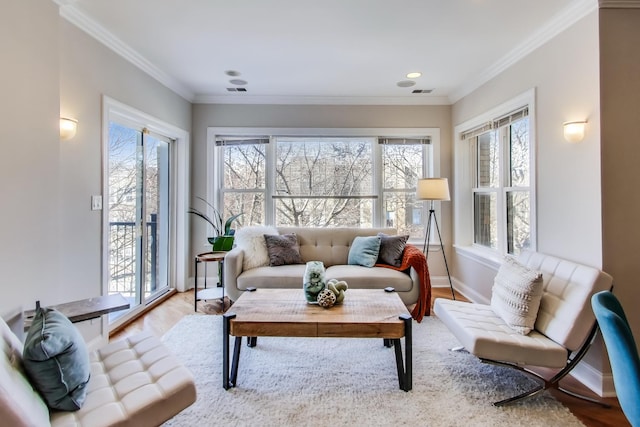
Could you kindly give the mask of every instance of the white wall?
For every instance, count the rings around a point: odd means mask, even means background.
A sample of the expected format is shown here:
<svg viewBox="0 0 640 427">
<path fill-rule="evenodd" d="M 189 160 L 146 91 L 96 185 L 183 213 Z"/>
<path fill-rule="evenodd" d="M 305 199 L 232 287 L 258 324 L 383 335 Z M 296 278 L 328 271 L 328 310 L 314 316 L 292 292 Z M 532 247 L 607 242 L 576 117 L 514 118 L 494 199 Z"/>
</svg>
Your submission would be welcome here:
<svg viewBox="0 0 640 427">
<path fill-rule="evenodd" d="M 536 88 L 536 93 L 537 221 L 537 250 L 602 269 L 602 242 L 600 152 L 598 13 L 593 12 L 483 86 L 453 105 L 452 118 L 454 126 L 464 122 L 532 88 Z M 454 275 L 474 297 L 489 300 L 495 267 L 456 254 L 454 260 Z M 601 343 L 597 342 L 585 359 L 589 366 L 583 373 L 582 379 L 599 392 L 606 388 L 607 374 Z M 588 118 L 586 138 L 580 144 L 569 144 L 563 140 L 562 122 Z M 460 216 L 469 212 L 459 212 Z"/>
<path fill-rule="evenodd" d="M 59 117 L 57 6 L 49 0 L 4 1 L 0 18 L 0 51 L 3 55 L 0 70 L 0 91 L 2 98 L 0 105 L 0 126 L 2 130 L 0 162 L 0 287 L 2 291 L 0 302 L 0 316 L 21 307 L 33 309 L 36 299 L 46 300 L 54 298 L 65 289 L 60 282 L 59 266 L 60 246 L 59 219 Z"/>
<path fill-rule="evenodd" d="M 357 106 L 335 105 L 228 105 L 195 104 L 193 111 L 192 160 L 192 198 L 196 196 L 206 197 L 206 133 L 208 127 L 276 127 L 280 128 L 293 127 L 320 128 L 369 128 L 432 127 L 441 129 L 440 172 L 442 176 L 449 177 L 451 172 L 451 133 L 450 106 Z M 191 248 L 192 255 L 203 251 L 203 244 L 206 230 L 200 221 L 192 221 Z M 430 254 L 429 262 L 432 275 L 447 276 L 439 253 Z M 452 235 L 451 221 L 446 220 L 440 225 L 447 251 L 451 249 Z M 442 218 L 449 218 L 451 214 L 449 202 L 442 205 Z"/>
<path fill-rule="evenodd" d="M 50 0 L 3 2 L 0 18 L 0 50 L 4 54 L 0 81 L 4 101 L 0 107 L 0 122 L 4 131 L 0 161 L 0 198 L 3 207 L 0 223 L 0 270 L 2 274 L 0 314 L 11 312 L 19 306 L 32 307 L 37 298 L 46 306 L 99 295 L 102 291 L 101 211 L 90 211 L 90 196 L 102 192 L 102 94 L 107 95 L 177 127 L 191 131 L 191 104 L 156 81 L 59 16 L 57 5 Z M 58 119 L 62 115 L 79 119 L 78 133 L 72 140 L 60 141 Z M 89 334 L 88 339 L 100 331 L 92 326 Z"/>
<path fill-rule="evenodd" d="M 537 202 L 538 250 L 601 268 L 602 258 L 600 199 L 599 93 L 598 49 L 598 30 L 597 13 L 594 12 L 522 60 L 482 87 L 455 104 L 452 109 L 454 126 L 486 111 L 532 88 L 536 88 L 537 158 Z M 589 119 L 585 140 L 579 144 L 570 144 L 564 141 L 562 123 L 578 119 Z"/>
<path fill-rule="evenodd" d="M 60 111 L 79 120 L 78 133 L 73 139 L 62 142 L 60 150 L 61 182 L 60 198 L 62 202 L 60 227 L 64 238 L 61 243 L 61 279 L 73 290 L 74 298 L 84 298 L 102 294 L 101 276 L 102 248 L 101 211 L 90 211 L 90 196 L 102 194 L 102 95 L 107 96 L 183 129 L 191 130 L 191 104 L 162 85 L 85 33 L 60 17 Z M 58 298 L 68 299 L 71 295 L 62 295 Z"/>
</svg>

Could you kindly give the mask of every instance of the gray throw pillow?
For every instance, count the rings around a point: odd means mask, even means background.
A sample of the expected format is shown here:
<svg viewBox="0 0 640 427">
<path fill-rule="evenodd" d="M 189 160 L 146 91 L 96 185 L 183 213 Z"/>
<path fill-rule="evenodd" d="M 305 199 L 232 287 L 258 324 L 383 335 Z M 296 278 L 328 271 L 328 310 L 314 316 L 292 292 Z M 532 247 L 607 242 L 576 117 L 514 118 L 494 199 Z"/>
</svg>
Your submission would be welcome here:
<svg viewBox="0 0 640 427">
<path fill-rule="evenodd" d="M 367 267 L 373 267 L 377 261 L 380 248 L 381 237 L 377 236 L 356 236 L 354 239 L 350 248 L 348 256 L 348 265 L 359 265 Z"/>
<path fill-rule="evenodd" d="M 50 408 L 67 411 L 74 411 L 80 409 L 85 400 L 87 391 L 86 387 L 90 378 L 90 363 L 88 351 L 83 338 L 77 329 L 66 316 L 54 309 L 48 308 L 38 308 L 32 323 L 27 334 L 23 351 L 23 365 L 32 385 L 41 395 Z"/>
<path fill-rule="evenodd" d="M 302 263 L 299 246 L 296 235 L 293 232 L 292 234 L 278 235 L 264 235 L 269 258 L 269 266 L 276 266 Z"/>
<path fill-rule="evenodd" d="M 397 267 L 401 266 L 404 251 L 409 235 L 398 236 L 394 235 L 390 236 L 383 233 L 378 233 L 378 235 L 381 239 L 380 249 L 377 262 L 379 264 L 388 264 Z"/>
</svg>

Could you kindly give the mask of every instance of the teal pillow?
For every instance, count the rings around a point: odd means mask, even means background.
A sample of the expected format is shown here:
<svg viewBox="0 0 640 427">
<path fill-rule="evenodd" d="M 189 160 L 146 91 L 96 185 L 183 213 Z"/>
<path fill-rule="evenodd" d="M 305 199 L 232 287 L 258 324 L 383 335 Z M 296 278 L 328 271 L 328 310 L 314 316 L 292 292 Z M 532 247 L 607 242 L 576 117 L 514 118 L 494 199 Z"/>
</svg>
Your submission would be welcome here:
<svg viewBox="0 0 640 427">
<path fill-rule="evenodd" d="M 353 241 L 348 256 L 348 265 L 359 265 L 367 267 L 373 267 L 378 259 L 381 241 L 381 236 L 370 236 L 366 237 L 360 236 L 356 236 Z"/>
<path fill-rule="evenodd" d="M 41 395 L 50 408 L 67 411 L 74 411 L 80 409 L 85 400 L 87 391 L 86 387 L 90 377 L 90 364 L 88 351 L 83 338 L 75 326 L 61 313 L 54 309 L 48 308 L 38 308 L 32 323 L 27 334 L 23 351 L 23 365 L 32 385 Z"/>
</svg>

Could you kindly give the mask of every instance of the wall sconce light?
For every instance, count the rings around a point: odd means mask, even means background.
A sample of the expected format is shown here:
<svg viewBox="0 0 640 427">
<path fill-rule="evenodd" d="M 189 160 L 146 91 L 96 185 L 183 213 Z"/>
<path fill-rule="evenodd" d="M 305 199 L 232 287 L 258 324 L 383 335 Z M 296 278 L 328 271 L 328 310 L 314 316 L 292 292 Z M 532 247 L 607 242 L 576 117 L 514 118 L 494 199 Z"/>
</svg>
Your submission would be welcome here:
<svg viewBox="0 0 640 427">
<path fill-rule="evenodd" d="M 63 140 L 67 140 L 72 138 L 75 136 L 77 129 L 78 121 L 74 119 L 60 117 L 60 138 Z"/>
<path fill-rule="evenodd" d="M 573 143 L 581 142 L 584 138 L 586 125 L 587 121 L 575 121 L 567 122 L 563 123 L 563 127 L 564 137 L 566 141 Z"/>
</svg>

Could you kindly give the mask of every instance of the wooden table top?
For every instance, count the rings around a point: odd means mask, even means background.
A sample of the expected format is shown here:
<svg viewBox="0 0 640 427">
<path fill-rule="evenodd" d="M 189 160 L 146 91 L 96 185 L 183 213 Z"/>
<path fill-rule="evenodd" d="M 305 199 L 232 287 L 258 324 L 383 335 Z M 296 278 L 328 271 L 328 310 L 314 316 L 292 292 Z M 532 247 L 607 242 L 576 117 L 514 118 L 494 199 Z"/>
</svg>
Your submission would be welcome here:
<svg viewBox="0 0 640 427">
<path fill-rule="evenodd" d="M 259 289 L 253 292 L 244 292 L 228 311 L 229 316 L 235 315 L 230 324 L 230 334 L 236 336 L 276 336 L 299 337 L 347 337 L 370 338 L 400 338 L 404 336 L 404 321 L 398 317 L 403 314 L 410 315 L 397 293 L 368 289 L 348 289 L 343 303 L 329 308 L 325 308 L 306 302 L 302 287 L 299 289 Z"/>
<path fill-rule="evenodd" d="M 73 323 L 91 319 L 116 311 L 127 309 L 130 307 L 129 301 L 120 294 L 115 294 L 100 296 L 51 306 L 47 306 L 56 309 L 66 316 Z M 29 326 L 35 315 L 35 310 L 25 310 L 24 315 L 25 327 Z"/>
<path fill-rule="evenodd" d="M 209 252 L 201 253 L 196 255 L 196 259 L 200 262 L 204 262 L 219 261 L 223 260 L 227 253 L 226 251 L 212 251 L 214 252 Z"/>
</svg>

